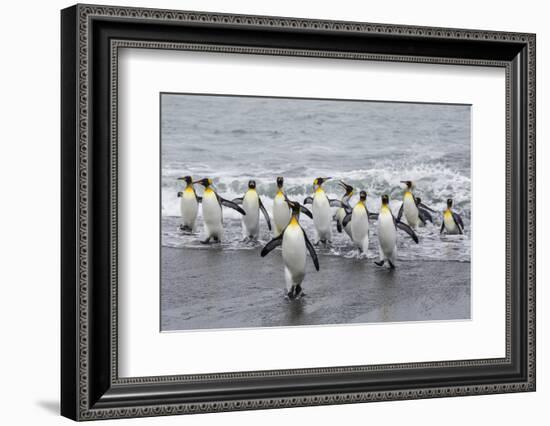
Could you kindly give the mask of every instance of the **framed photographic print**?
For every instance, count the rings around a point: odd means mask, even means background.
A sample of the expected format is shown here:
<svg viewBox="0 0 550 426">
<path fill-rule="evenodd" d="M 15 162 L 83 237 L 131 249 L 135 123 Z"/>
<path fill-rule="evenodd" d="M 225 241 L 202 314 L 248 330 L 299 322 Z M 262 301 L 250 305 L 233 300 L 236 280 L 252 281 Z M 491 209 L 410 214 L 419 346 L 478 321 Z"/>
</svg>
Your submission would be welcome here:
<svg viewBox="0 0 550 426">
<path fill-rule="evenodd" d="M 532 34 L 83 5 L 62 10 L 62 360 L 62 414 L 75 420 L 148 416 L 527 391 L 535 391 L 535 38 Z"/>
</svg>

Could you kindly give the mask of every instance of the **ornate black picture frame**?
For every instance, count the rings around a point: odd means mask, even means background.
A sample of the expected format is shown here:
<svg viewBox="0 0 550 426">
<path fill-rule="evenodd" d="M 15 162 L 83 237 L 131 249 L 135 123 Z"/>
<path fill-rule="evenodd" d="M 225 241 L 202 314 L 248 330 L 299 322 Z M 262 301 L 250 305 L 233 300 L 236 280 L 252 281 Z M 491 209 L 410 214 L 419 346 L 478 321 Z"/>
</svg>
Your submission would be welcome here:
<svg viewBox="0 0 550 426">
<path fill-rule="evenodd" d="M 535 391 L 535 34 L 517 33 L 254 16 L 83 5 L 76 5 L 61 12 L 62 87 L 61 152 L 62 226 L 61 341 L 61 414 L 75 420 L 83 420 L 240 410 L 529 391 Z M 506 354 L 505 358 L 365 366 L 329 366 L 325 368 L 177 376 L 118 378 L 117 353 L 117 157 L 117 55 L 119 48 L 176 49 L 270 55 L 487 66 L 506 69 L 506 243 Z"/>
</svg>

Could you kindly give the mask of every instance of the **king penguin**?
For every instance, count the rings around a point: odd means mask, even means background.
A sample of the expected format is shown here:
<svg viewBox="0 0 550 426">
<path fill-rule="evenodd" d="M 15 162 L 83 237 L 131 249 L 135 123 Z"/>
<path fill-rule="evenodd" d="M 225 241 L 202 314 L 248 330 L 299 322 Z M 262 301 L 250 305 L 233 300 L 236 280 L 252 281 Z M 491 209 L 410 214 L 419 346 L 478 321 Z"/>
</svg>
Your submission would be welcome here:
<svg viewBox="0 0 550 426">
<path fill-rule="evenodd" d="M 351 227 L 352 238 L 354 242 L 359 248 L 361 252 L 367 254 L 369 241 L 369 215 L 366 204 L 367 195 L 365 191 L 361 191 L 359 200 L 353 209 L 350 223 Z"/>
<path fill-rule="evenodd" d="M 447 234 L 463 234 L 464 229 L 464 225 L 461 216 L 457 213 L 452 211 L 453 200 L 448 198 L 447 203 L 447 208 L 443 214 L 443 219 L 440 231 L 440 234 L 445 230 Z"/>
<path fill-rule="evenodd" d="M 259 235 L 259 211 L 261 211 L 265 219 L 269 230 L 271 230 L 271 224 L 269 216 L 256 190 L 256 183 L 254 180 L 250 180 L 248 184 L 248 189 L 243 197 L 233 199 L 232 201 L 236 204 L 241 204 L 246 214 L 242 217 L 245 237 L 252 239 L 257 239 Z"/>
<path fill-rule="evenodd" d="M 331 207 L 342 207 L 343 205 L 339 200 L 329 199 L 322 187 L 323 183 L 333 178 L 330 177 L 322 178 L 323 177 L 318 177 L 313 181 L 314 193 L 314 197 L 306 197 L 303 204 L 312 204 L 313 219 L 317 234 L 317 243 L 322 242 L 324 243 L 331 242 L 332 233 L 331 224 Z"/>
<path fill-rule="evenodd" d="M 406 187 L 403 199 L 403 202 L 398 213 L 397 221 L 401 221 L 403 213 L 410 227 L 414 229 L 418 227 L 420 224 L 425 225 L 427 221 L 432 221 L 429 211 L 433 211 L 432 209 L 421 203 L 420 198 L 416 198 L 413 193 L 414 183 L 411 181 L 400 181 L 406 185 Z"/>
<path fill-rule="evenodd" d="M 276 177 L 277 191 L 273 204 L 273 216 L 274 224 L 273 231 L 274 237 L 278 237 L 288 224 L 291 218 L 291 210 L 288 203 L 290 201 L 283 189 L 284 181 L 284 177 Z M 299 203 L 300 211 L 310 218 L 313 218 L 311 211 L 301 204 Z"/>
<path fill-rule="evenodd" d="M 217 242 L 221 241 L 223 230 L 223 219 L 222 206 L 229 207 L 246 216 L 246 212 L 236 204 L 231 201 L 221 198 L 211 187 L 213 181 L 209 178 L 204 178 L 194 183 L 202 185 L 205 188 L 202 199 L 202 208 L 206 237 L 201 243 L 208 244 L 212 238 Z"/>
<path fill-rule="evenodd" d="M 179 177 L 178 180 L 182 180 L 186 182 L 186 186 L 184 190 L 177 193 L 177 197 L 181 198 L 180 203 L 180 210 L 183 224 L 179 226 L 182 231 L 191 232 L 195 231 L 195 223 L 198 212 L 198 205 L 202 198 L 197 195 L 193 186 L 193 181 L 191 176 Z"/>
<path fill-rule="evenodd" d="M 395 269 L 397 250 L 397 230 L 398 228 L 404 231 L 418 244 L 418 238 L 411 227 L 395 219 L 389 205 L 389 199 L 388 195 L 383 195 L 381 199 L 382 203 L 378 217 L 378 227 L 379 253 L 380 261 L 374 263 L 379 266 L 383 266 L 387 260 L 391 269 Z"/>
<path fill-rule="evenodd" d="M 294 299 L 302 296 L 302 283 L 305 276 L 306 256 L 306 249 L 309 253 L 317 271 L 319 271 L 319 263 L 317 255 L 314 248 L 303 229 L 299 224 L 300 204 L 292 201 L 287 201 L 292 211 L 290 221 L 286 227 L 279 236 L 267 243 L 261 252 L 261 256 L 264 257 L 275 248 L 282 245 L 282 253 L 284 266 L 286 286 L 286 292 L 289 299 Z"/>
<path fill-rule="evenodd" d="M 349 223 L 344 227 L 342 224 L 344 217 L 352 210 L 349 206 L 349 202 L 354 192 L 354 188 L 341 180 L 340 179 L 339 184 L 343 188 L 345 192 L 341 199 L 341 203 L 348 205 L 346 206 L 339 207 L 335 215 L 335 219 L 337 224 L 337 229 L 340 234 L 344 230 L 351 239 L 352 237 L 351 224 Z"/>
</svg>

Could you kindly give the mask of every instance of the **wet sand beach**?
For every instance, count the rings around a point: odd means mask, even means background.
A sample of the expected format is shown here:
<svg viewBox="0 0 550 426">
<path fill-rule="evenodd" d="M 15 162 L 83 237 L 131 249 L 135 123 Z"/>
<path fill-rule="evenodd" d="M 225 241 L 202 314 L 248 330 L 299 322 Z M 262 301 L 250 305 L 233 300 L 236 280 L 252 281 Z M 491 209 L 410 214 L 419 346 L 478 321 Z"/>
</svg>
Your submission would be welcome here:
<svg viewBox="0 0 550 426">
<path fill-rule="evenodd" d="M 226 250 L 214 247 L 196 248 L 172 248 L 163 246 L 161 250 L 161 331 L 253 327 L 276 327 L 287 326 L 412 321 L 458 320 L 470 318 L 470 262 L 400 260 L 395 271 L 375 266 L 372 259 L 353 259 L 319 254 L 320 272 L 316 272 L 309 257 L 303 286 L 306 296 L 294 302 L 284 298 L 284 278 L 281 251 L 277 249 L 265 258 L 259 257 L 260 248 L 245 250 Z"/>
</svg>

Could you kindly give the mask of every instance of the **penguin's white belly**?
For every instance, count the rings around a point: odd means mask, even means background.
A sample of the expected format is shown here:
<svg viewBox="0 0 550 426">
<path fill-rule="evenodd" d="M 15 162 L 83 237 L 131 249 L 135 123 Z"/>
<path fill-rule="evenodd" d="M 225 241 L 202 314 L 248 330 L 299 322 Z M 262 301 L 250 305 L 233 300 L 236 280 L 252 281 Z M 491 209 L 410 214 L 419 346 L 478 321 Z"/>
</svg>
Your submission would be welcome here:
<svg viewBox="0 0 550 426">
<path fill-rule="evenodd" d="M 278 194 L 275 198 L 273 206 L 273 212 L 274 230 L 275 236 L 278 236 L 285 228 L 288 224 L 290 220 L 291 215 L 290 210 L 282 194 L 280 195 Z"/>
<path fill-rule="evenodd" d="M 257 195 L 255 191 L 249 191 L 244 195 L 242 207 L 246 214 L 242 218 L 245 228 L 247 235 L 253 237 L 257 237 L 259 232 L 259 200 Z"/>
<path fill-rule="evenodd" d="M 215 236 L 219 238 L 221 237 L 222 225 L 222 211 L 221 207 L 218 202 L 217 198 L 214 192 L 205 192 L 204 196 L 203 194 L 202 207 L 203 217 L 206 229 L 207 236 Z"/>
<path fill-rule="evenodd" d="M 188 191 L 184 191 L 180 201 L 180 210 L 183 222 L 184 225 L 193 228 L 194 226 L 198 211 L 198 202 L 195 193 L 192 191 Z"/>
<path fill-rule="evenodd" d="M 414 200 L 411 195 L 406 195 L 404 201 L 404 212 L 403 212 L 408 224 L 413 228 L 417 227 L 419 220 L 418 209 Z"/>
<path fill-rule="evenodd" d="M 336 214 L 337 221 L 338 221 L 341 225 L 345 216 L 346 216 L 346 212 L 344 208 L 339 208 Z M 350 238 L 352 238 L 351 222 L 352 221 L 348 222 L 344 228 L 345 232 L 347 233 Z"/>
<path fill-rule="evenodd" d="M 390 258 L 391 261 L 394 256 L 396 249 L 396 230 L 392 215 L 388 212 L 381 212 L 378 219 L 378 233 L 380 248 L 385 258 Z"/>
<path fill-rule="evenodd" d="M 331 240 L 331 214 L 329 202 L 324 192 L 320 193 L 316 193 L 313 200 L 313 205 L 312 209 L 313 217 L 314 224 L 318 234 L 318 238 L 321 240 Z"/>
<path fill-rule="evenodd" d="M 447 233 L 450 234 L 458 234 L 459 230 L 453 218 L 451 213 L 444 212 L 444 225 Z"/>
<path fill-rule="evenodd" d="M 299 226 L 290 224 L 286 229 L 283 235 L 282 250 L 284 264 L 291 276 L 293 286 L 301 283 L 305 275 L 306 253 L 305 241 L 303 231 Z"/>
<path fill-rule="evenodd" d="M 352 213 L 351 224 L 351 232 L 353 241 L 366 252 L 368 247 L 368 228 L 369 230 L 368 216 L 366 210 L 363 206 L 355 206 Z"/>
</svg>

